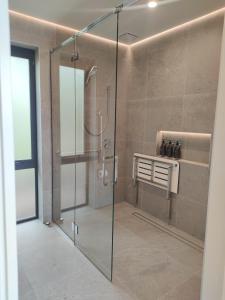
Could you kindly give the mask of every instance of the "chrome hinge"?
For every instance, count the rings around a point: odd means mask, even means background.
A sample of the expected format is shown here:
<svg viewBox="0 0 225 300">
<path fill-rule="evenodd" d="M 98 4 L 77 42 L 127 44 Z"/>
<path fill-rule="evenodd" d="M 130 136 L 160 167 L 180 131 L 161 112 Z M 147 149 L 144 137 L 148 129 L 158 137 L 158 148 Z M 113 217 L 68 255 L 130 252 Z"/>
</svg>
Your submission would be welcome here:
<svg viewBox="0 0 225 300">
<path fill-rule="evenodd" d="M 116 7 L 115 6 L 115 10 L 114 13 L 117 14 L 121 12 L 124 6 L 122 3 L 121 5 L 120 5 Z"/>
<path fill-rule="evenodd" d="M 73 222 L 72 223 L 72 231 L 74 231 L 77 236 L 79 233 L 79 228 L 77 224 Z"/>
</svg>

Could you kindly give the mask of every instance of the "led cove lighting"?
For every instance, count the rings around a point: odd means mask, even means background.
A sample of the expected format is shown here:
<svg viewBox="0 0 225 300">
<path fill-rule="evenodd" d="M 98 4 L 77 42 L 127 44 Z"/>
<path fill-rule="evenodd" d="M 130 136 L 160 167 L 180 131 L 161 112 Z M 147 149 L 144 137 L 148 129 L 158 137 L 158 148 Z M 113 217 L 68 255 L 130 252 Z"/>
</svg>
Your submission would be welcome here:
<svg viewBox="0 0 225 300">
<path fill-rule="evenodd" d="M 131 49 L 137 46 L 139 46 L 154 39 L 162 37 L 166 35 L 183 29 L 194 24 L 198 24 L 197 23 L 220 14 L 224 14 L 225 12 L 225 7 L 222 8 L 217 10 L 210 13 L 194 19 L 186 22 L 182 24 L 176 26 L 161 32 L 148 37 L 141 40 L 130 45 L 130 47 Z"/>
<path fill-rule="evenodd" d="M 130 44 L 130 45 L 119 42 L 119 45 L 123 46 L 130 50 L 135 47 L 143 44 L 157 38 L 162 37 L 166 35 L 177 31 L 182 29 L 186 27 L 197 23 L 220 14 L 224 14 L 225 12 L 225 7 L 222 8 L 214 11 L 210 13 L 194 19 L 161 32 L 148 37 L 134 43 Z M 33 17 L 16 11 L 10 10 L 9 11 L 11 15 L 13 15 L 22 17 L 32 21 L 39 22 L 43 24 L 63 29 L 64 30 L 72 31 L 74 33 L 78 32 L 78 30 L 65 26 L 58 24 L 45 20 Z M 90 33 L 86 33 L 86 35 L 90 35 L 89 36 L 106 42 L 110 42 L 115 44 L 115 41 L 102 37 Z M 147 4 L 154 2 L 158 5 L 157 1 L 151 1 Z"/>
<path fill-rule="evenodd" d="M 55 28 L 59 28 L 59 29 L 72 32 L 72 34 L 79 32 L 79 30 L 53 22 L 42 19 L 28 15 L 12 10 L 9 10 L 10 15 L 20 17 L 29 21 L 31 21 L 45 25 Z M 109 43 L 116 44 L 116 41 L 90 33 L 85 33 L 85 36 L 88 36 L 95 39 L 100 40 L 104 42 Z M 119 45 L 124 47 L 129 48 L 129 45 L 126 44 L 121 42 L 118 42 Z"/>
<path fill-rule="evenodd" d="M 158 2 L 156 1 L 151 1 L 148 3 L 148 7 L 151 8 L 156 8 L 158 6 Z"/>
</svg>

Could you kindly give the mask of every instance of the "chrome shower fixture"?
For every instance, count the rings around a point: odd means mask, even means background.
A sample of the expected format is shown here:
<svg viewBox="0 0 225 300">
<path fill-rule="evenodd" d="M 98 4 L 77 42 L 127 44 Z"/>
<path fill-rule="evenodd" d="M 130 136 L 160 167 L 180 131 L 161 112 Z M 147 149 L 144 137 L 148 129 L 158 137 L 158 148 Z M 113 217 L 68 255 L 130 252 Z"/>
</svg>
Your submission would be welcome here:
<svg viewBox="0 0 225 300">
<path fill-rule="evenodd" d="M 85 84 L 87 85 L 91 77 L 96 74 L 97 70 L 97 66 L 92 66 L 90 70 L 89 70 L 87 75 L 86 78 Z"/>
<path fill-rule="evenodd" d="M 71 62 L 75 62 L 75 61 L 79 60 L 79 54 L 80 53 L 76 52 L 72 55 L 71 60 Z"/>
</svg>

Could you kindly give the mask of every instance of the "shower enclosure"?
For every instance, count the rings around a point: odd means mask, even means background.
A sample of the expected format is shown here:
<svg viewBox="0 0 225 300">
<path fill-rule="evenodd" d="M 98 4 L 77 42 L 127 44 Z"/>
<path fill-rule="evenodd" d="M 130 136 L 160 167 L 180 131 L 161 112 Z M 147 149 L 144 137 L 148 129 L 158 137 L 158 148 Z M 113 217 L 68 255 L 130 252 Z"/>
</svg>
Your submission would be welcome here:
<svg viewBox="0 0 225 300">
<path fill-rule="evenodd" d="M 116 96 L 117 90 L 118 27 L 119 9 L 115 9 L 112 13 L 97 20 L 82 31 L 77 33 L 72 37 L 63 42 L 51 52 L 52 113 L 53 174 L 53 219 L 72 240 L 77 247 L 92 261 L 107 278 L 112 279 L 113 224 L 114 204 L 114 189 L 117 173 L 117 159 L 115 155 Z M 107 27 L 110 31 L 110 37 L 112 41 L 104 40 Z M 96 39 L 95 34 L 102 37 L 103 42 L 99 46 L 99 39 Z"/>
</svg>

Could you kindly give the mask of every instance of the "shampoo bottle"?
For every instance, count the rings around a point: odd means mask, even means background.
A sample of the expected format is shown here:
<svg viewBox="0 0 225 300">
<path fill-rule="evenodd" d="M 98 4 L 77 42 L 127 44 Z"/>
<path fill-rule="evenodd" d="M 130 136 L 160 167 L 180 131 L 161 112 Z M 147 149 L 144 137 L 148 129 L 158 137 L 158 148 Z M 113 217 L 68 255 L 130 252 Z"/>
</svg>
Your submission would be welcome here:
<svg viewBox="0 0 225 300">
<path fill-rule="evenodd" d="M 163 140 L 160 147 L 160 156 L 165 156 L 166 154 L 166 150 L 165 152 L 166 148 L 166 145 L 164 140 Z"/>
<path fill-rule="evenodd" d="M 167 146 L 167 152 L 166 150 L 167 153 L 166 154 L 168 157 L 172 157 L 173 155 L 173 146 L 171 141 L 170 140 Z"/>
<path fill-rule="evenodd" d="M 179 142 L 180 141 L 177 141 L 175 146 L 174 149 L 174 156 L 173 154 L 174 158 L 179 159 L 181 158 L 181 146 Z"/>
</svg>

